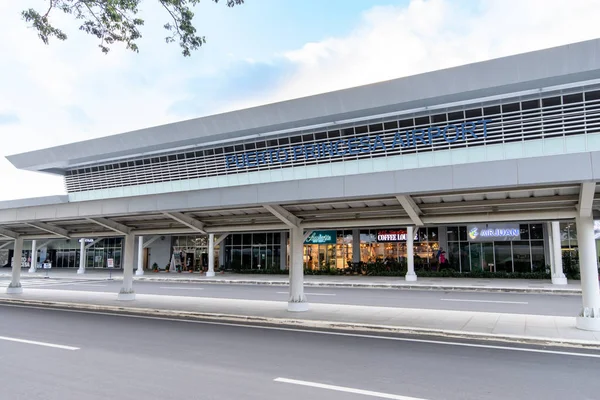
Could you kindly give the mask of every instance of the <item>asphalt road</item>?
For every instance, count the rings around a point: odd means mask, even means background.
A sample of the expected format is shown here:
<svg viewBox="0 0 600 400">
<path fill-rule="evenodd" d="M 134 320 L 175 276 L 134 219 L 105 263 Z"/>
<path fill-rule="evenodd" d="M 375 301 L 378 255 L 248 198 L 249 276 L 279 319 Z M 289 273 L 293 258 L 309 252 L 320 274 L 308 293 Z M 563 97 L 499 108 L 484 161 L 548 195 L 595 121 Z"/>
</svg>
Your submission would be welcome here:
<svg viewBox="0 0 600 400">
<path fill-rule="evenodd" d="M 496 349 L 488 343 L 464 343 L 423 340 L 423 337 L 394 337 L 382 338 L 253 327 L 197 322 L 185 322 L 1 305 L 0 310 L 0 388 L 3 398 L 14 400 L 102 400 L 110 398 L 125 400 L 207 399 L 212 400 L 248 399 L 252 400 L 289 399 L 359 400 L 372 398 L 441 400 L 598 399 L 600 391 L 599 369 L 600 353 L 589 350 L 547 349 L 550 353 L 531 352 L 528 347 L 511 347 L 505 344 Z M 72 348 L 49 347 L 58 345 Z"/>
<path fill-rule="evenodd" d="M 559 316 L 574 316 L 579 313 L 581 306 L 581 297 L 574 295 L 523 294 L 505 293 L 427 291 L 390 289 L 334 288 L 320 288 L 308 287 L 304 289 L 310 302 L 317 303 L 432 309 L 475 311 Z M 140 294 L 152 294 L 258 300 L 287 301 L 288 288 L 283 286 L 233 285 L 163 282 L 134 282 L 134 290 Z M 122 283 L 118 281 L 78 281 L 42 279 L 22 279 L 23 287 L 63 290 L 70 290 L 118 293 Z M 8 285 L 9 279 L 3 279 L 0 284 Z"/>
</svg>

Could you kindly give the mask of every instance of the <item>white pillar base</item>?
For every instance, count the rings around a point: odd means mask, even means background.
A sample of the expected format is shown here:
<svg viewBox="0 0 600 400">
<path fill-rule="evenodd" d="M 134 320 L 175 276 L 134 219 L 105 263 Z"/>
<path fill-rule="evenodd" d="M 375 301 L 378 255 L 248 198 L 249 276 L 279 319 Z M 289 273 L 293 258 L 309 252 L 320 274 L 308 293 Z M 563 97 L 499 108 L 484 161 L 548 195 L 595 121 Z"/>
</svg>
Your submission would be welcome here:
<svg viewBox="0 0 600 400">
<path fill-rule="evenodd" d="M 293 312 L 303 312 L 308 311 L 310 307 L 308 302 L 288 302 L 288 311 Z"/>
<path fill-rule="evenodd" d="M 561 276 L 563 277 L 557 276 L 559 277 L 552 277 L 552 284 L 557 285 L 567 285 L 568 283 L 566 276 Z"/>
<path fill-rule="evenodd" d="M 132 292 L 125 292 L 121 291 L 118 295 L 117 300 L 122 301 L 131 301 L 135 300 L 135 292 L 131 291 Z"/>
<path fill-rule="evenodd" d="M 143 269 L 139 269 L 139 267 L 136 271 L 135 275 L 137 276 L 141 276 L 145 274 L 144 273 Z"/>
<path fill-rule="evenodd" d="M 78 275 L 83 274 L 85 274 L 85 269 L 78 269 L 77 272 Z"/>
<path fill-rule="evenodd" d="M 600 309 L 596 309 L 593 313 L 589 313 L 593 316 L 578 316 L 576 319 L 576 327 L 581 330 L 600 332 Z M 593 310 L 587 310 L 589 312 Z"/>
<path fill-rule="evenodd" d="M 28 273 L 34 273 L 36 272 L 36 268 L 35 267 L 31 267 L 28 271 Z"/>
<path fill-rule="evenodd" d="M 407 273 L 405 277 L 405 280 L 409 282 L 416 282 L 417 280 L 417 275 L 415 274 L 409 274 Z"/>
<path fill-rule="evenodd" d="M 18 287 L 13 287 L 9 285 L 6 290 L 6 294 L 19 294 L 23 293 L 23 290 L 22 286 L 19 285 Z"/>
<path fill-rule="evenodd" d="M 215 272 L 213 271 L 207 271 L 205 275 L 207 277 L 215 277 Z"/>
</svg>

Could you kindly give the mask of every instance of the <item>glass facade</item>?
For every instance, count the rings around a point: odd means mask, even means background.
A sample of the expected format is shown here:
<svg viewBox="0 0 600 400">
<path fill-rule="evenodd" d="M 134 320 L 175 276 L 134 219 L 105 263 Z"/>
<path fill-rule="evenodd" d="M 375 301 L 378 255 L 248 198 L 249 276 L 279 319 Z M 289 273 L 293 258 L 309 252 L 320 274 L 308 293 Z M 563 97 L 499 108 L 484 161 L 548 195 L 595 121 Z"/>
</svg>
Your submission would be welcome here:
<svg viewBox="0 0 600 400">
<path fill-rule="evenodd" d="M 449 265 L 454 269 L 462 272 L 479 271 L 502 272 L 530 272 L 540 269 L 545 269 L 546 264 L 544 248 L 544 231 L 543 224 L 519 224 L 520 240 L 495 240 L 474 242 L 469 240 L 466 226 L 447 226 L 448 259 Z"/>
<path fill-rule="evenodd" d="M 229 235 L 224 241 L 224 267 L 227 269 L 239 270 L 248 269 L 279 269 L 281 264 L 281 233 L 279 232 L 236 234 Z"/>
</svg>

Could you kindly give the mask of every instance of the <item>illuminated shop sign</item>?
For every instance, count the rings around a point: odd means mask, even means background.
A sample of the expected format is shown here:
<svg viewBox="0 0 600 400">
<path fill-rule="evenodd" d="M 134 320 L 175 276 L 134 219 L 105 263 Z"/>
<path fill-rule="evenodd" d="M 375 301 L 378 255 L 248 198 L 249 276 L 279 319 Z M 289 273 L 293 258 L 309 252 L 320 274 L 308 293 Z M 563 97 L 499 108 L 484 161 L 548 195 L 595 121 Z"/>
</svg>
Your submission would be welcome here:
<svg viewBox="0 0 600 400">
<path fill-rule="evenodd" d="M 467 227 L 468 241 L 501 241 L 520 240 L 520 228 L 518 224 L 486 224 L 484 225 L 470 225 Z"/>
<path fill-rule="evenodd" d="M 427 128 L 418 128 L 402 132 L 398 131 L 393 138 L 384 139 L 379 135 L 372 136 L 368 135 L 337 140 L 324 143 L 309 143 L 283 148 L 269 149 L 226 155 L 225 160 L 227 169 L 250 167 L 265 165 L 283 164 L 299 160 L 322 159 L 369 153 L 380 151 L 386 152 L 399 148 L 405 149 L 415 147 L 419 144 L 432 145 L 434 138 L 443 138 L 446 143 L 441 142 L 436 145 L 450 144 L 465 141 L 469 137 L 477 139 L 487 137 L 487 128 L 492 119 L 481 119 L 483 120 L 465 122 L 440 126 L 431 126 Z"/>
<path fill-rule="evenodd" d="M 314 231 L 309 235 L 304 244 L 336 244 L 337 233 L 334 229 L 333 231 Z"/>
<path fill-rule="evenodd" d="M 378 231 L 377 236 L 377 241 L 381 243 L 390 242 L 395 242 L 406 241 L 407 235 L 406 230 L 389 230 L 385 231 Z"/>
<path fill-rule="evenodd" d="M 392 242 L 405 242 L 407 239 L 407 230 L 382 230 L 377 232 L 377 242 L 381 243 Z M 417 230 L 415 230 L 414 235 L 414 240 L 417 241 L 418 237 Z"/>
</svg>

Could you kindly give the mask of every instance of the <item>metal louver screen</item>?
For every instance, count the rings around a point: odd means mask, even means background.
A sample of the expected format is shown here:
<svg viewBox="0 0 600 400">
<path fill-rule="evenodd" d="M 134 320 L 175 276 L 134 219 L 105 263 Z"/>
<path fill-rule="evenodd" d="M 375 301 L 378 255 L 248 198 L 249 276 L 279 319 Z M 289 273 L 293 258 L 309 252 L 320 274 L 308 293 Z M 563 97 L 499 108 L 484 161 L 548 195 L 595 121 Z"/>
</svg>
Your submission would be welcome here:
<svg viewBox="0 0 600 400">
<path fill-rule="evenodd" d="M 326 163 L 418 153 L 549 138 L 600 133 L 600 90 L 579 92 L 546 94 L 537 98 L 509 99 L 476 107 L 470 105 L 427 115 L 403 115 L 342 126 L 336 126 L 330 130 L 321 130 L 265 140 L 242 143 L 207 149 L 160 155 L 142 159 L 135 159 L 71 170 L 64 176 L 68 193 L 190 179 Z M 486 119 L 486 135 L 467 135 L 461 140 L 450 142 L 441 135 L 434 136 L 429 140 L 416 140 L 409 146 L 390 146 L 398 132 L 414 131 L 425 132 L 431 127 L 467 124 Z M 385 149 L 380 147 L 368 152 L 340 154 L 330 157 L 319 157 L 324 146 L 354 138 L 358 140 L 365 136 L 379 138 L 389 145 Z M 290 157 L 284 162 L 243 163 L 243 154 L 263 154 L 263 162 L 267 151 L 271 154 L 293 154 L 294 146 L 308 145 L 318 153 L 302 157 Z"/>
</svg>

